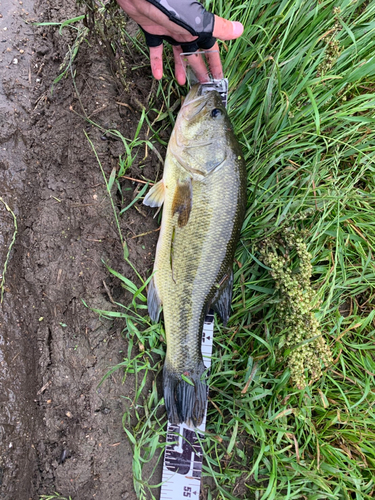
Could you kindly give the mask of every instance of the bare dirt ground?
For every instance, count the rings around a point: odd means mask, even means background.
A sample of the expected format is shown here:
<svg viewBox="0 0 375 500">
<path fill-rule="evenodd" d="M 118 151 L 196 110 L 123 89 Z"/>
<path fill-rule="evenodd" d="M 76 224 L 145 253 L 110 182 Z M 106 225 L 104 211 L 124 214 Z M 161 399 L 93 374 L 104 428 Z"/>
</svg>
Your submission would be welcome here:
<svg viewBox="0 0 375 500">
<path fill-rule="evenodd" d="M 133 137 L 141 115 L 139 103 L 147 107 L 152 82 L 147 65 L 136 54 L 126 62 L 130 67 L 143 66 L 141 70 L 130 71 L 127 91 L 111 75 L 108 55 L 100 45 L 90 38 L 82 44 L 74 63 L 75 87 L 72 78 L 65 78 L 51 89 L 68 49 L 74 43 L 74 33 L 54 27 L 34 27 L 31 22 L 62 21 L 81 14 L 74 0 L 40 2 L 7 0 L 1 4 L 0 189 L 0 273 L 2 272 L 14 231 L 14 221 L 5 204 L 15 213 L 18 226 L 18 233 L 8 261 L 4 298 L 0 310 L 0 498 L 7 500 L 34 499 L 56 491 L 75 500 L 98 499 L 134 499 L 131 448 L 122 427 L 122 417 L 134 389 L 131 378 L 123 385 L 118 371 L 99 387 L 99 383 L 109 368 L 122 360 L 127 344 L 121 333 L 123 325 L 101 319 L 82 303 L 108 310 L 114 308 L 109 296 L 126 303 L 124 291 L 103 265 L 102 259 L 121 273 L 136 281 L 133 271 L 125 262 L 110 202 L 99 166 L 84 131 L 92 141 L 108 178 L 124 149 L 122 142 L 109 138 L 82 118 L 83 113 L 105 128 L 115 127 L 126 137 Z M 145 278 L 150 273 L 157 235 L 157 224 L 146 208 L 129 209 L 121 220 L 121 229 L 129 245 L 130 259 Z M 113 193 L 118 209 L 130 202 L 141 185 L 127 180 L 122 183 L 123 198 Z M 160 165 L 150 151 L 142 167 L 142 174 L 152 179 Z M 128 174 L 138 179 L 140 172 L 137 160 Z M 149 236 L 133 237 L 153 230 Z"/>
</svg>

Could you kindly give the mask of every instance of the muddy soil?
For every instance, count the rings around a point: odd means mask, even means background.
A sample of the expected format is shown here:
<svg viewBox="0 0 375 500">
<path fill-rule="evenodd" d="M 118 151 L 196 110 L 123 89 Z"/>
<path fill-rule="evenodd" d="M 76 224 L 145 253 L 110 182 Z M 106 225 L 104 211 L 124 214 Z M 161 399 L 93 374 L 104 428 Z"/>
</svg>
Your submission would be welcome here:
<svg viewBox="0 0 375 500">
<path fill-rule="evenodd" d="M 111 204 L 100 168 L 85 133 L 90 137 L 108 179 L 124 150 L 122 142 L 104 135 L 100 129 L 89 124 L 84 115 L 107 129 L 113 127 L 129 138 L 133 137 L 141 115 L 141 106 L 147 106 L 153 90 L 149 68 L 136 52 L 126 62 L 130 68 L 142 67 L 129 72 L 127 91 L 112 75 L 107 53 L 89 34 L 81 45 L 73 66 L 74 79 L 64 78 L 50 90 L 54 79 L 61 73 L 60 66 L 76 36 L 74 30 L 32 26 L 31 21 L 56 22 L 75 17 L 81 13 L 74 0 L 53 0 L 33 4 L 32 0 L 15 1 L 7 0 L 1 4 L 0 188 L 0 275 L 7 261 L 4 299 L 0 311 L 0 498 L 6 500 L 35 499 L 55 491 L 74 500 L 99 499 L 134 499 L 131 448 L 122 427 L 122 417 L 135 390 L 131 377 L 122 385 L 122 373 L 116 372 L 98 388 L 99 383 L 110 367 L 121 361 L 127 346 L 122 334 L 123 324 L 102 319 L 83 304 L 83 300 L 91 307 L 114 310 L 112 300 L 129 301 L 117 280 L 110 276 L 102 260 L 137 283 L 132 270 L 125 261 Z M 151 216 L 150 211 L 137 203 L 120 220 L 122 232 L 129 246 L 129 258 L 145 278 L 150 274 L 157 236 L 157 223 Z M 154 180 L 160 165 L 157 158 L 150 150 L 140 169 L 137 159 L 128 174 L 136 179 L 143 175 Z M 117 210 L 130 202 L 143 185 L 125 179 L 121 184 L 122 194 L 112 191 Z M 15 231 L 14 218 L 8 208 L 13 211 L 18 227 L 15 243 L 7 260 L 8 249 Z"/>
</svg>

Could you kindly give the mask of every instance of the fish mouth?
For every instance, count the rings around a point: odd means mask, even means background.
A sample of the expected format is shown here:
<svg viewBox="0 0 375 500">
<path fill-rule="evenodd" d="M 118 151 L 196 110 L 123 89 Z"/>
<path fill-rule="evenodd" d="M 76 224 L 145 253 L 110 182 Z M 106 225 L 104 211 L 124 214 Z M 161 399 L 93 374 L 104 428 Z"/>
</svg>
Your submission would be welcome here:
<svg viewBox="0 0 375 500">
<path fill-rule="evenodd" d="M 187 96 L 181 108 L 182 113 L 184 118 L 189 121 L 199 114 L 204 108 L 207 102 L 207 96 L 201 95 L 202 89 L 202 85 L 197 84 L 192 87 Z"/>
<path fill-rule="evenodd" d="M 201 97 L 202 87 L 200 84 L 194 84 L 190 89 L 185 99 L 184 104 L 183 106 L 187 105 L 197 98 L 197 97 Z"/>
</svg>

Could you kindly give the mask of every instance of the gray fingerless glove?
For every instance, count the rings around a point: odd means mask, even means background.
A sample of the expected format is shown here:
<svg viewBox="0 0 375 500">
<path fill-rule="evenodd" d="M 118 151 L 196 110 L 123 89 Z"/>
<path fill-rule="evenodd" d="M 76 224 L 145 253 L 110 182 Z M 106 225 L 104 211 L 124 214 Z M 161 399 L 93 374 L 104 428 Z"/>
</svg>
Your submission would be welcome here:
<svg viewBox="0 0 375 500">
<path fill-rule="evenodd" d="M 212 35 L 214 27 L 214 15 L 206 11 L 202 5 L 198 2 L 193 0 L 146 0 L 167 15 L 170 20 L 185 29 L 198 38 L 192 42 L 180 42 L 168 36 L 151 34 L 143 30 L 146 38 L 146 42 L 149 47 L 155 47 L 161 45 L 164 39 L 173 45 L 181 45 L 183 52 L 194 52 L 200 49 L 208 50 L 215 44 L 216 40 Z"/>
</svg>

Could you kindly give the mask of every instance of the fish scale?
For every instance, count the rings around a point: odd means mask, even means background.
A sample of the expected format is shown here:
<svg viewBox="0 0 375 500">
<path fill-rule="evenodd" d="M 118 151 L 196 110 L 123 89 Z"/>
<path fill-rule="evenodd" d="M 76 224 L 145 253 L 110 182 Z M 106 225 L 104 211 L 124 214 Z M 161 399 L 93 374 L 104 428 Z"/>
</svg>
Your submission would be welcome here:
<svg viewBox="0 0 375 500">
<path fill-rule="evenodd" d="M 207 184 L 193 180 L 193 199 L 199 199 L 199 203 L 193 205 L 188 224 L 182 228 L 175 228 L 172 263 L 172 273 L 169 267 L 161 264 L 167 260 L 174 224 L 170 224 L 165 236 L 164 247 L 160 252 L 155 263 L 155 269 L 161 269 L 155 276 L 155 282 L 162 297 L 164 310 L 176 310 L 176 315 L 164 314 L 169 359 L 178 359 L 177 369 L 185 363 L 186 358 L 185 353 L 181 347 L 184 343 L 181 337 L 185 337 L 187 344 L 194 345 L 196 350 L 195 359 L 199 356 L 200 348 L 200 339 L 197 333 L 202 327 L 202 312 L 207 301 L 214 284 L 219 282 L 222 276 L 231 264 L 228 258 L 228 226 L 232 227 L 236 209 L 236 200 L 232 199 L 233 189 L 223 193 L 217 193 L 215 189 L 210 190 L 210 186 L 218 185 L 215 177 L 226 173 L 225 170 L 213 175 Z M 221 210 L 218 215 L 214 205 L 218 202 L 225 205 L 226 210 Z M 173 336 L 176 331 L 181 332 L 180 343 L 173 342 Z M 182 267 L 177 264 L 182 260 L 187 263 Z M 203 189 L 206 193 L 205 199 L 200 195 Z M 182 304 L 178 311 L 176 308 L 176 303 Z M 166 205 L 163 210 L 171 210 Z M 191 306 L 186 301 L 192 301 Z"/>
</svg>

